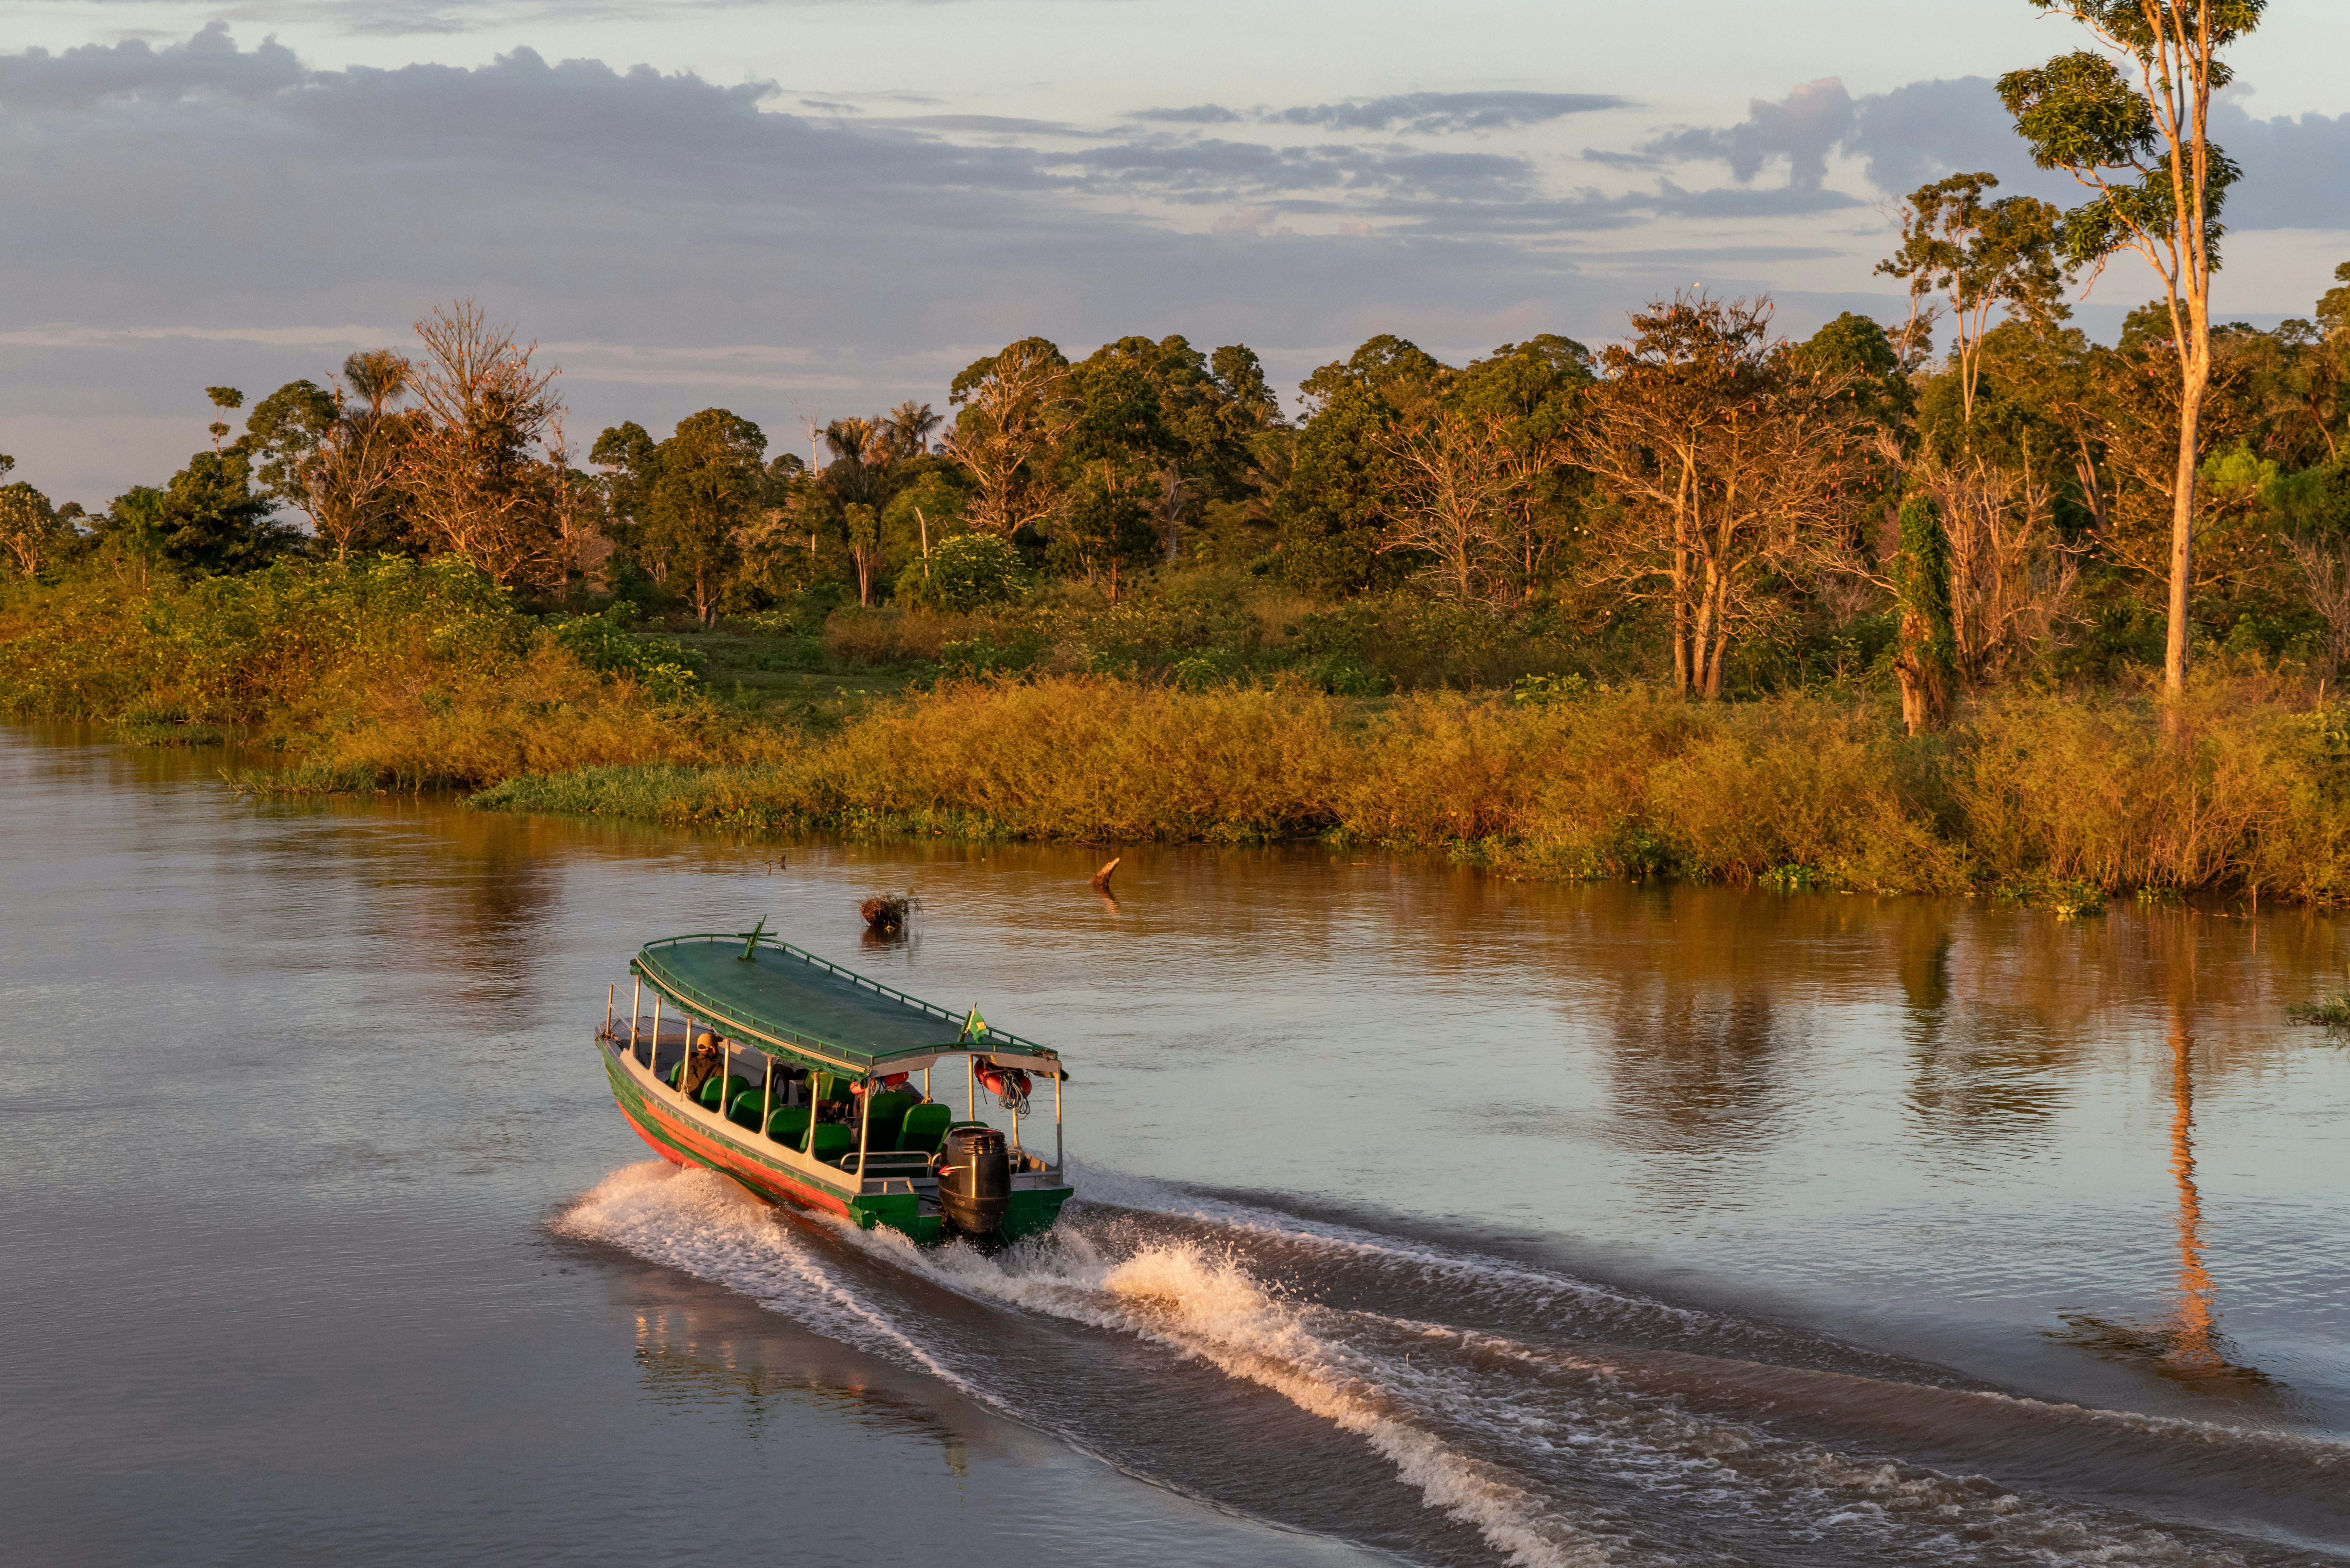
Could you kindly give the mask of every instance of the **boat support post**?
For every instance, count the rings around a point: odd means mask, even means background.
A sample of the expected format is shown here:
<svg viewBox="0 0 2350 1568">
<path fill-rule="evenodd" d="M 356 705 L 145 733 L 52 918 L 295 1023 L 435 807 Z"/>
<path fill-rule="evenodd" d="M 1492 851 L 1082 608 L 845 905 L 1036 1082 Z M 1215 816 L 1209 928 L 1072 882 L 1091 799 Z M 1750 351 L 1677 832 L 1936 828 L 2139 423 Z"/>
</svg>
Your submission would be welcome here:
<svg viewBox="0 0 2350 1568">
<path fill-rule="evenodd" d="M 1062 1090 L 1063 1074 L 1056 1064 L 1055 1068 L 1055 1172 L 1059 1175 L 1065 1168 L 1065 1156 L 1063 1144 Z"/>
<path fill-rule="evenodd" d="M 870 1108 L 875 1084 L 870 1075 L 862 1083 L 862 1092 L 859 1096 L 859 1127 L 858 1161 L 858 1192 L 863 1193 L 866 1177 L 870 1125 Z"/>
<path fill-rule="evenodd" d="M 632 992 L 632 1006 L 629 1045 L 632 1061 L 638 1043 L 639 1029 L 642 979 L 639 977 L 635 981 Z"/>
<path fill-rule="evenodd" d="M 608 1041 L 612 1036 L 616 993 L 616 984 L 608 983 L 607 1016 L 604 1030 L 605 1038 Z"/>
<path fill-rule="evenodd" d="M 662 996 L 657 992 L 648 1065 L 650 1071 L 655 1077 L 658 1085 L 658 1054 L 661 1026 Z M 681 1090 L 682 1083 L 682 1073 L 681 1070 L 680 1079 Z"/>
</svg>

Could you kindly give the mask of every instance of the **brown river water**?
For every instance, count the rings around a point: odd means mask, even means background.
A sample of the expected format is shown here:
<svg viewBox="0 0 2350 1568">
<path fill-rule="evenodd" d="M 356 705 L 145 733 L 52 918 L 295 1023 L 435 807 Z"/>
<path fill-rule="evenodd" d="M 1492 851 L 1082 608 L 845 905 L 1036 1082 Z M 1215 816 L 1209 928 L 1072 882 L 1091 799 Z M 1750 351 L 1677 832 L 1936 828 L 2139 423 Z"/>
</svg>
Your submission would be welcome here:
<svg viewBox="0 0 2350 1568">
<path fill-rule="evenodd" d="M 1107 852 L 1084 847 L 806 843 L 754 846 L 614 825 L 496 817 L 439 800 L 261 806 L 222 788 L 217 754 L 130 752 L 69 731 L 0 732 L 0 1556 L 6 1563 L 588 1563 L 2274 1564 L 2350 1558 L 2350 1047 L 2283 1020 L 2287 1003 L 2343 989 L 2350 927 L 2326 912 L 2126 907 L 2076 922 L 1999 904 L 1645 886 L 1544 886 L 1322 846 L 1129 851 L 1106 900 L 1085 879 Z M 763 1209 L 713 1178 L 654 1162 L 609 1105 L 590 1036 L 637 944 L 660 934 L 745 929 L 761 917 L 790 941 L 1066 1051 L 1076 1204 L 1054 1235 L 985 1257 Z M 864 939 L 858 899 L 910 887 L 923 903 L 907 942 Z"/>
</svg>

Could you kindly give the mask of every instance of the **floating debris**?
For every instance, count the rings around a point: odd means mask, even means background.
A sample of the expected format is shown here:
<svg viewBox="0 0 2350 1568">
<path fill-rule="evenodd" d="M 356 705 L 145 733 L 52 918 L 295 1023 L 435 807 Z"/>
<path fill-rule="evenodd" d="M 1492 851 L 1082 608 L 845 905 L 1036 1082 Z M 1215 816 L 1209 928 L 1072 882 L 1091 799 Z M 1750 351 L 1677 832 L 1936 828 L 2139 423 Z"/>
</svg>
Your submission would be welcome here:
<svg viewBox="0 0 2350 1568">
<path fill-rule="evenodd" d="M 911 914 L 920 909 L 920 900 L 910 889 L 906 894 L 881 893 L 867 898 L 860 906 L 859 911 L 868 929 L 877 936 L 892 937 L 902 934 Z"/>
</svg>

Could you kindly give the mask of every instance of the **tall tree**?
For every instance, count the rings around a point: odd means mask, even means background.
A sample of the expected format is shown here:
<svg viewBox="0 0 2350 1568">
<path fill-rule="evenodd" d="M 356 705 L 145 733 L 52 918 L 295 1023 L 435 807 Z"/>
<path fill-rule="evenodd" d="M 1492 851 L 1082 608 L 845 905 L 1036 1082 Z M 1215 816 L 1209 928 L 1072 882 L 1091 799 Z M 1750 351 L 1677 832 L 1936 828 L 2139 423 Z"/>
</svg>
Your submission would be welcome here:
<svg viewBox="0 0 2350 1568">
<path fill-rule="evenodd" d="M 265 493 L 307 515 L 316 534 L 341 560 L 356 550 L 363 553 L 396 549 L 408 543 L 397 482 L 400 455 L 415 423 L 394 407 L 405 391 L 411 368 L 407 360 L 390 350 L 371 350 L 347 357 L 340 379 L 324 389 L 306 379 L 288 383 L 256 405 L 246 424 L 259 463 L 256 475 Z"/>
<path fill-rule="evenodd" d="M 510 328 L 492 326 L 471 300 L 435 309 L 415 327 L 424 352 L 411 383 L 421 414 L 400 456 L 400 481 L 420 526 L 436 546 L 463 556 L 500 585 L 546 587 L 563 581 L 570 565 L 562 529 L 562 502 L 567 466 L 548 454 L 563 410 L 552 389 L 556 371 L 532 364 L 537 345 L 517 346 Z"/>
<path fill-rule="evenodd" d="M 757 425 L 725 410 L 713 408 L 688 416 L 657 451 L 657 475 L 647 509 L 647 547 L 659 553 L 672 581 L 683 584 L 700 621 L 706 627 L 715 625 L 723 595 L 742 559 L 742 533 L 762 511 L 769 489 L 763 458 L 767 440 Z"/>
<path fill-rule="evenodd" d="M 1284 576 L 1302 588 L 1326 595 L 1393 586 L 1412 568 L 1407 556 L 1381 548 L 1395 520 L 1389 504 L 1393 480 L 1387 432 L 1399 419 L 1414 416 L 1434 399 L 1446 380 L 1446 367 L 1411 342 L 1384 333 L 1367 341 L 1346 360 L 1323 366 L 1300 384 L 1307 408 L 1285 481 L 1271 506 Z"/>
<path fill-rule="evenodd" d="M 1508 481 L 1501 492 L 1495 542 L 1505 568 L 1495 573 L 1492 590 L 1501 600 L 1524 603 L 1562 571 L 1561 557 L 1581 517 L 1589 476 L 1572 463 L 1567 436 L 1578 412 L 1582 392 L 1595 381 L 1592 355 L 1579 341 L 1544 333 L 1520 343 L 1506 344 L 1464 367 L 1444 386 L 1443 405 L 1491 423 L 1497 441 L 1496 456 Z"/>
<path fill-rule="evenodd" d="M 29 483 L 16 482 L 0 484 L 0 547 L 21 574 L 28 577 L 72 546 L 75 538 L 71 525 L 62 522 L 47 497 Z M 0 453 L 0 478 L 15 467 L 15 458 Z"/>
<path fill-rule="evenodd" d="M 249 436 L 192 455 L 187 465 L 162 487 L 137 486 L 115 499 L 99 530 L 102 536 L 140 556 L 160 559 L 189 572 L 225 576 L 257 569 L 297 545 L 298 535 L 273 519 L 273 500 L 254 489 L 253 443 Z M 233 389 L 207 389 L 216 407 L 234 407 L 219 395 Z M 224 432 L 213 431 L 216 444 Z"/>
<path fill-rule="evenodd" d="M 615 543 L 651 577 L 690 602 L 702 625 L 714 626 L 723 599 L 743 565 L 746 538 L 764 520 L 775 485 L 764 461 L 767 439 L 757 425 L 723 408 L 700 410 L 679 422 L 671 437 L 657 443 L 634 421 L 603 431 L 590 450 L 589 460 L 606 472 L 603 482 Z"/>
<path fill-rule="evenodd" d="M 2086 28 L 2103 49 L 2076 51 L 2002 78 L 1997 90 L 2040 168 L 2066 171 L 2095 193 L 2064 219 L 2064 234 L 2072 261 L 2095 266 L 2123 249 L 2136 250 L 2163 280 L 2180 390 L 2169 553 L 2166 686 L 2175 695 L 2183 691 L 2189 659 L 2200 416 L 2211 377 L 2210 282 L 2219 262 L 2220 207 L 2239 170 L 2208 137 L 2210 102 L 2233 75 L 2221 52 L 2259 25 L 2267 0 L 2029 0 L 2035 7 L 2071 18 Z"/>
<path fill-rule="evenodd" d="M 1633 339 L 1602 352 L 1603 379 L 1587 391 L 1574 451 L 1616 504 L 1605 531 L 1614 575 L 1638 594 L 1666 605 L 1677 687 L 1684 693 L 1716 700 L 1725 693 L 1727 657 L 1734 637 L 1773 611 L 1760 579 L 1766 566 L 1792 558 L 1806 530 L 1835 524 L 1848 482 L 1843 465 L 1856 459 L 1849 373 L 1821 369 L 1771 337 L 1769 300 L 1721 302 L 1686 293 L 1632 316 Z"/>
<path fill-rule="evenodd" d="M 929 453 L 932 434 L 944 421 L 929 404 L 910 399 L 892 409 L 881 421 L 883 441 L 892 461 L 906 462 Z"/>
<path fill-rule="evenodd" d="M 1958 368 L 1965 422 L 1971 424 L 1981 368 L 1981 346 L 1994 308 L 2038 324 L 2054 323 L 2070 313 L 2061 298 L 2070 259 L 2059 255 L 2061 212 L 2054 205 L 2025 195 L 1985 202 L 1985 193 L 2000 182 L 1989 172 L 1960 173 L 1918 188 L 1901 211 L 1902 246 L 1875 270 L 1908 281 L 1914 318 L 1924 295 L 1944 294 L 1956 332 L 1952 351 Z"/>
<path fill-rule="evenodd" d="M 1059 442 L 1069 421 L 1064 389 L 1070 365 L 1057 347 L 1040 337 L 1029 337 L 970 365 L 951 382 L 950 402 L 961 410 L 939 447 L 969 472 L 977 495 L 966 514 L 977 527 L 1006 540 L 1050 514 L 1059 499 L 1051 481 Z"/>
<path fill-rule="evenodd" d="M 1101 586 L 1115 602 L 1128 572 L 1158 554 L 1158 511 L 1169 466 L 1181 444 L 1164 419 L 1159 389 L 1133 358 L 1106 351 L 1072 369 L 1066 380 L 1071 409 L 1062 435 L 1056 484 L 1061 502 L 1046 524 L 1051 539 L 1049 556 L 1059 567 Z"/>
</svg>

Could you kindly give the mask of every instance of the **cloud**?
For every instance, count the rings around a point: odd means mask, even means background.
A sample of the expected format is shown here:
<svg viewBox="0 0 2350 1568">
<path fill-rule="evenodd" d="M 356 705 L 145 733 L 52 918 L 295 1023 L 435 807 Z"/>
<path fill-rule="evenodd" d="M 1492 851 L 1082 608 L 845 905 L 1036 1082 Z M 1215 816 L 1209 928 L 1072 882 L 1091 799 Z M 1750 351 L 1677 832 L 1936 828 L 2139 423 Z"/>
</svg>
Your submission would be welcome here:
<svg viewBox="0 0 2350 1568">
<path fill-rule="evenodd" d="M 299 84 L 305 74 L 296 55 L 270 39 L 251 52 L 239 50 L 224 23 L 213 21 L 184 43 L 156 49 L 139 38 L 111 46 L 86 45 L 54 56 L 40 47 L 0 58 L 0 104 L 25 110 L 87 107 L 110 99 L 167 103 L 195 96 L 224 95 L 255 101 Z"/>
<path fill-rule="evenodd" d="M 2001 179 L 2002 194 L 2029 193 L 2069 207 L 2086 198 L 2085 190 L 2064 171 L 2036 169 L 1987 77 L 1926 79 L 1853 100 L 1835 78 L 1807 84 L 1777 103 L 1755 99 L 1747 119 L 1734 127 L 1675 129 L 1627 151 L 1586 149 L 1584 159 L 1601 167 L 1659 171 L 1691 161 L 1721 160 L 1742 186 L 1751 185 L 1775 159 L 1787 161 L 1790 189 L 1824 190 L 1829 158 L 1839 154 L 1861 160 L 1863 178 L 1877 192 L 1897 198 L 1950 173 L 1986 170 Z M 2246 178 L 2227 199 L 2226 220 L 2236 228 L 2350 228 L 2350 115 L 2258 119 L 2248 113 L 2242 96 L 2230 95 L 2213 108 L 2212 134 L 2243 167 Z"/>
<path fill-rule="evenodd" d="M 2254 119 L 2236 102 L 2223 102 L 2214 108 L 2211 134 L 2244 167 L 2245 179 L 2230 192 L 2224 209 L 2228 223 L 2234 228 L 2350 228 L 2350 114 L 2333 117 L 2315 114 Z"/>
<path fill-rule="evenodd" d="M 1783 102 L 1752 99 L 1748 119 L 1735 126 L 1717 129 L 1686 128 L 1663 135 L 1636 150 L 1641 158 L 1670 162 L 1711 159 L 1726 161 L 1740 183 L 1752 182 L 1773 158 L 1787 160 L 1791 187 L 1819 190 L 1827 175 L 1827 157 L 1850 136 L 1855 118 L 1852 99 L 1838 78 L 1828 78 L 1797 87 Z"/>
<path fill-rule="evenodd" d="M 1234 209 L 1219 216 L 1211 225 L 1211 232 L 1217 234 L 1243 234 L 1261 236 L 1277 224 L 1279 215 L 1273 208 L 1261 204 L 1251 204 Z"/>
<path fill-rule="evenodd" d="M 1244 116 L 1216 104 L 1204 104 L 1187 108 L 1160 108 L 1136 111 L 1127 118 L 1139 121 L 1198 125 L 1239 123 Z"/>
<path fill-rule="evenodd" d="M 0 56 L 0 294 L 11 303 L 0 345 L 0 442 L 59 497 L 99 502 L 201 444 L 205 384 L 265 388 L 329 369 L 350 348 L 398 343 L 432 303 L 471 296 L 561 363 L 576 434 L 629 417 L 653 425 L 722 400 L 782 434 L 799 403 L 863 410 L 916 394 L 937 401 L 954 369 L 1006 341 L 1040 331 L 1076 350 L 1135 331 L 1258 347 L 1277 377 L 1293 378 L 1378 331 L 1399 331 L 1446 355 L 1476 353 L 1534 329 L 1605 338 L 1646 291 L 1689 282 L 1688 263 L 1579 259 L 1575 239 L 1667 220 L 1766 223 L 1855 204 L 1837 191 L 1755 186 L 1558 192 L 1517 145 L 1435 146 L 1396 130 L 1534 123 L 1567 111 L 1563 96 L 1433 95 L 1363 102 L 1353 130 L 1277 121 L 1254 137 L 1218 116 L 1127 119 L 1114 131 L 943 113 L 875 92 L 801 98 L 780 88 L 512 51 L 485 65 L 313 70 L 274 43 L 242 50 L 217 26 L 184 42 Z M 55 433 L 68 416 L 92 421 L 82 454 L 44 459 L 19 429 Z M 163 447 L 109 445 L 97 431 L 168 430 L 192 421 Z"/>
<path fill-rule="evenodd" d="M 979 114 L 935 114 L 867 119 L 867 126 L 907 129 L 935 132 L 961 132 L 997 135 L 1034 135 L 1063 137 L 1100 135 L 1064 122 Z"/>
<path fill-rule="evenodd" d="M 1291 108 L 1262 115 L 1266 121 L 1336 129 L 1416 134 L 1439 134 L 1516 129 L 1575 114 L 1627 107 L 1630 101 L 1612 95 L 1545 93 L 1526 91 L 1486 91 L 1456 93 L 1426 92 Z"/>
</svg>

